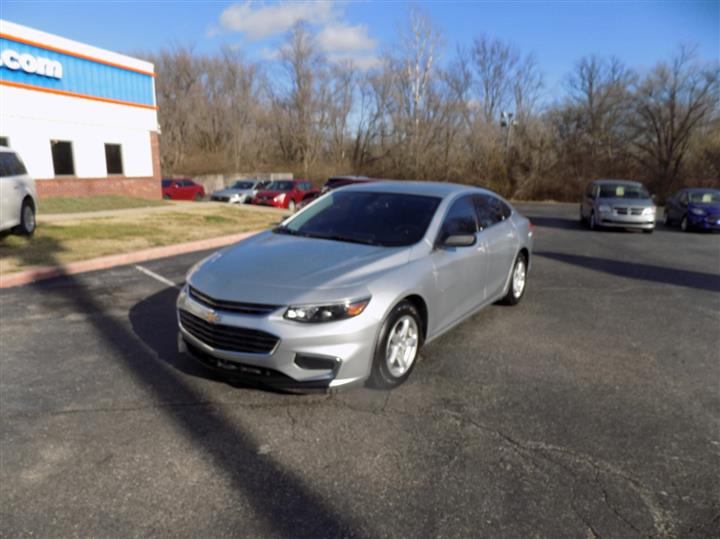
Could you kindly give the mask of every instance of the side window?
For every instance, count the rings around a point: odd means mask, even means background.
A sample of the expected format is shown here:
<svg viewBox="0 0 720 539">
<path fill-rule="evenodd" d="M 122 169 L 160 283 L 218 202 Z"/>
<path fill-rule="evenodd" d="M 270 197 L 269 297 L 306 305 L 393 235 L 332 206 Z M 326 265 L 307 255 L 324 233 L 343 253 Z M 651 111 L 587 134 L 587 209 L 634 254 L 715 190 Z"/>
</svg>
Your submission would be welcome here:
<svg viewBox="0 0 720 539">
<path fill-rule="evenodd" d="M 442 227 L 440 240 L 443 241 L 450 236 L 455 235 L 461 235 L 474 234 L 478 231 L 475 211 L 472 199 L 469 195 L 456 200 L 452 205 L 447 213 Z"/>
<path fill-rule="evenodd" d="M 26 174 L 26 170 L 24 165 L 15 153 L 9 152 L 3 152 L 0 156 L 0 176 L 4 177 L 9 176 L 14 176 Z"/>
<path fill-rule="evenodd" d="M 494 196 L 481 194 L 473 196 L 475 209 L 477 213 L 478 224 L 481 231 L 501 221 L 505 218 L 503 213 L 507 210 L 509 216 L 510 209 L 501 201 Z"/>
<path fill-rule="evenodd" d="M 6 152 L 2 152 L 1 154 L 0 152 L 0 177 L 4 177 L 9 176 L 11 175 L 8 168 L 6 156 L 10 155 Z"/>
</svg>

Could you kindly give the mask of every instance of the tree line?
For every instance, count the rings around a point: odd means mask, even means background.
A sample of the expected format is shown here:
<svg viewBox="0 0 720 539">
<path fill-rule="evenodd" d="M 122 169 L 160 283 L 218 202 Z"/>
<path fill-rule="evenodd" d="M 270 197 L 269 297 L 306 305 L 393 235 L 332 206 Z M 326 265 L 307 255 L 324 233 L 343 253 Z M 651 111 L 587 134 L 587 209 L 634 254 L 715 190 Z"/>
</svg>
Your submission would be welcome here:
<svg viewBox="0 0 720 539">
<path fill-rule="evenodd" d="M 156 88 L 161 130 L 161 155 L 163 174 L 192 174 L 289 169 L 297 176 L 320 180 L 334 174 L 359 174 L 385 178 L 448 181 L 485 186 L 513 198 L 575 200 L 586 182 L 598 178 L 640 179 L 661 197 L 685 185 L 720 186 L 720 69 L 717 62 L 701 62 L 687 46 L 644 72 L 634 71 L 617 58 L 591 56 L 579 59 L 562 84 L 562 94 L 549 99 L 536 57 L 488 35 L 479 35 L 468 48 L 459 47 L 447 61 L 440 60 L 444 37 L 424 14 L 412 11 L 393 48 L 381 55 L 377 66 L 363 72 L 351 62 L 331 62 L 321 53 L 308 26 L 300 22 L 292 28 L 278 53 L 277 61 L 261 65 L 228 48 L 215 55 L 198 54 L 190 47 L 177 47 L 146 56 L 157 66 Z"/>
</svg>

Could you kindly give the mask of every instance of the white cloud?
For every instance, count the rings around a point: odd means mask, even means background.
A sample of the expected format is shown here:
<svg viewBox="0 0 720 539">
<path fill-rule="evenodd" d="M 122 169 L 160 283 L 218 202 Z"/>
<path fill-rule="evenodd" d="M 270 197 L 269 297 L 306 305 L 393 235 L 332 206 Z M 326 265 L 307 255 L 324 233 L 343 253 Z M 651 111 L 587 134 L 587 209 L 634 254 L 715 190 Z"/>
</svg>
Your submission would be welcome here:
<svg viewBox="0 0 720 539">
<path fill-rule="evenodd" d="M 330 23 L 323 28 L 317 36 L 316 41 L 321 50 L 328 52 L 333 51 L 344 52 L 355 51 L 372 50 L 376 48 L 377 42 L 368 35 L 366 27 L 361 25 L 354 26 L 341 23 Z"/>
<path fill-rule="evenodd" d="M 249 1 L 233 4 L 225 9 L 220 16 L 220 24 L 223 29 L 236 32 L 242 32 L 250 40 L 256 40 L 285 32 L 291 28 L 295 23 L 302 20 L 312 24 L 319 24 L 328 22 L 335 16 L 333 9 L 333 3 L 329 1 L 286 1 L 271 5 L 254 7 L 253 2 Z"/>
</svg>

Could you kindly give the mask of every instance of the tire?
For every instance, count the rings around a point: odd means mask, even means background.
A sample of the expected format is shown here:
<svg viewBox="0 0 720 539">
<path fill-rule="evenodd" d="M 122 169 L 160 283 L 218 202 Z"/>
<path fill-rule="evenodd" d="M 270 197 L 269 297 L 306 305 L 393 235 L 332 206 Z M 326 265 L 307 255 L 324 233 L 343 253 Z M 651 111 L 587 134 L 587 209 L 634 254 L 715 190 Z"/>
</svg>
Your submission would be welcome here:
<svg viewBox="0 0 720 539">
<path fill-rule="evenodd" d="M 371 373 L 369 380 L 369 386 L 379 389 L 393 389 L 407 380 L 416 364 L 418 355 L 424 339 L 422 328 L 421 318 L 415 306 L 410 301 L 402 301 L 392 309 L 383 323 L 375 348 Z"/>
<path fill-rule="evenodd" d="M 589 229 L 594 231 L 599 229 L 599 228 L 597 224 L 594 211 L 592 211 L 589 219 L 588 224 Z"/>
<path fill-rule="evenodd" d="M 687 216 L 683 216 L 682 220 L 680 224 L 680 228 L 682 232 L 689 232 L 690 228 L 689 224 L 687 220 Z"/>
<path fill-rule="evenodd" d="M 642 232 L 646 234 L 652 234 L 654 231 L 654 229 L 643 229 Z"/>
<path fill-rule="evenodd" d="M 203 196 L 199 193 L 197 193 L 194 198 L 195 202 L 199 202 L 203 200 Z"/>
<path fill-rule="evenodd" d="M 22 202 L 20 222 L 17 228 L 17 232 L 21 235 L 28 236 L 32 236 L 36 228 L 35 208 L 32 202 L 28 197 Z"/>
<path fill-rule="evenodd" d="M 288 204 L 288 208 L 287 208 L 290 212 L 294 213 L 296 209 L 296 204 L 294 200 L 290 200 Z"/>
<path fill-rule="evenodd" d="M 163 199 L 166 200 L 171 200 L 171 197 L 168 195 L 163 195 Z"/>
<path fill-rule="evenodd" d="M 523 298 L 527 283 L 527 259 L 525 254 L 519 253 L 513 266 L 513 268 L 507 293 L 500 302 L 505 305 L 513 306 L 518 304 Z"/>
</svg>

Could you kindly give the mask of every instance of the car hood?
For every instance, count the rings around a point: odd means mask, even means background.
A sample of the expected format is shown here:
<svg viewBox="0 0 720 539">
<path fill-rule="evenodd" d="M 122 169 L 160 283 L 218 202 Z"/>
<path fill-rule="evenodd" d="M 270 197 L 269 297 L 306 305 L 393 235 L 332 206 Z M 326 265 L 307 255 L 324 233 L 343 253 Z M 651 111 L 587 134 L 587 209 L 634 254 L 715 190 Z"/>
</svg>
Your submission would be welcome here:
<svg viewBox="0 0 720 539">
<path fill-rule="evenodd" d="M 650 199 L 640 199 L 618 198 L 602 198 L 597 200 L 597 204 L 607 204 L 613 206 L 621 206 L 644 207 L 648 207 L 655 206 L 655 203 Z"/>
<path fill-rule="evenodd" d="M 228 188 L 226 189 L 220 190 L 213 192 L 213 196 L 231 196 L 239 194 L 246 194 L 252 191 L 250 190 L 244 190 L 238 189 Z"/>
<path fill-rule="evenodd" d="M 690 203 L 688 206 L 690 209 L 695 208 L 701 209 L 713 214 L 720 213 L 720 203 Z"/>
<path fill-rule="evenodd" d="M 410 248 L 390 248 L 278 234 L 266 231 L 223 250 L 211 257 L 191 274 L 188 280 L 192 286 L 211 297 L 233 301 L 273 304 L 287 304 L 291 302 L 332 301 L 349 298 L 362 293 L 368 283 L 380 273 L 407 263 L 409 259 Z"/>
</svg>

